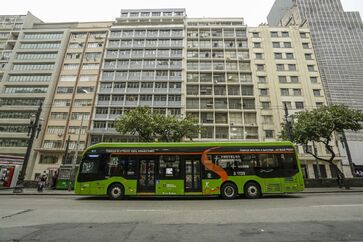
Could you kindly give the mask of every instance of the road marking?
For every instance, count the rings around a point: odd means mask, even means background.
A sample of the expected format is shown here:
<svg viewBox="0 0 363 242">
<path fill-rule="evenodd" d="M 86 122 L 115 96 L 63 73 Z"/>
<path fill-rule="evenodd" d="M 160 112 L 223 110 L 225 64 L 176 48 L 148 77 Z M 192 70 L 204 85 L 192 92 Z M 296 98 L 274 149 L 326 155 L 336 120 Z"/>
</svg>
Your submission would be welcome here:
<svg viewBox="0 0 363 242">
<path fill-rule="evenodd" d="M 27 210 L 23 210 L 19 212 L 5 216 L 2 217 L 2 219 L 8 218 L 11 217 L 25 213 L 35 210 L 33 209 L 25 209 Z"/>
<path fill-rule="evenodd" d="M 363 204 L 335 204 L 337 205 L 332 204 L 330 205 L 315 205 L 310 207 L 358 207 L 363 206 Z"/>
<path fill-rule="evenodd" d="M 170 211 L 170 209 L 127 209 L 126 212 L 161 212 Z"/>
</svg>

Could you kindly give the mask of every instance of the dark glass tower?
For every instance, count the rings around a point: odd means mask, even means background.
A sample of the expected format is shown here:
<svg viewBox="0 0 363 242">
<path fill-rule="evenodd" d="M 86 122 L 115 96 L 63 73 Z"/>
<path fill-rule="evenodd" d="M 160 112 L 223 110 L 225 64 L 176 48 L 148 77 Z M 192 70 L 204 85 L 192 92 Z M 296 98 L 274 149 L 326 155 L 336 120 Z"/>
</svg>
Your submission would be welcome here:
<svg viewBox="0 0 363 242">
<path fill-rule="evenodd" d="M 270 25 L 278 25 L 282 26 L 291 25 L 308 25 L 311 31 L 311 36 L 318 62 L 322 80 L 327 97 L 328 103 L 341 103 L 359 110 L 363 110 L 363 24 L 359 12 L 345 12 L 340 1 L 341 0 L 276 0 L 267 18 Z M 347 136 L 352 152 L 354 162 L 363 165 L 363 158 L 360 154 L 363 147 L 363 132 L 354 133 L 350 131 Z"/>
</svg>

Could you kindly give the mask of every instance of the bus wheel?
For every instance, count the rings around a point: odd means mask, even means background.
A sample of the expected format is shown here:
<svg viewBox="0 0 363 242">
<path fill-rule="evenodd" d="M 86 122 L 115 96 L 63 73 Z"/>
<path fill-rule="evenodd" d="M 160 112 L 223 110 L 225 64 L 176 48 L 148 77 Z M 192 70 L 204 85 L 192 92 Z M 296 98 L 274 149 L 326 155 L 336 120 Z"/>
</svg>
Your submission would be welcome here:
<svg viewBox="0 0 363 242">
<path fill-rule="evenodd" d="M 221 190 L 221 194 L 222 198 L 227 199 L 235 199 L 238 195 L 238 191 L 236 185 L 232 183 L 226 183 L 222 185 Z"/>
<path fill-rule="evenodd" d="M 113 184 L 108 188 L 108 195 L 110 199 L 115 200 L 120 200 L 124 198 L 124 189 L 122 185 L 117 183 Z"/>
<path fill-rule="evenodd" d="M 255 182 L 248 182 L 245 186 L 244 192 L 245 190 L 245 196 L 250 199 L 255 199 L 261 197 L 262 193 L 261 192 L 260 186 Z"/>
</svg>

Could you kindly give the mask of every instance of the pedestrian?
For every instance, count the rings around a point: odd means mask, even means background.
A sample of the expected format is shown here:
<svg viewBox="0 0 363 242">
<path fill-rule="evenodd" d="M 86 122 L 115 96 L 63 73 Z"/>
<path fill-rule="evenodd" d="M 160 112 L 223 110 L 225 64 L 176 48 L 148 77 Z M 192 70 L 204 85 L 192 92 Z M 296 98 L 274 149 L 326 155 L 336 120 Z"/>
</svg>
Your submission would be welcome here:
<svg viewBox="0 0 363 242">
<path fill-rule="evenodd" d="M 56 185 L 58 177 L 58 171 L 56 170 L 53 175 L 52 178 L 52 189 L 55 190 L 56 189 Z"/>
<path fill-rule="evenodd" d="M 42 171 L 44 172 L 39 176 L 38 185 L 38 192 L 43 192 L 43 190 L 46 185 L 47 178 L 47 174 L 46 171 Z"/>
<path fill-rule="evenodd" d="M 342 188 L 343 186 L 343 180 L 342 175 L 339 171 L 337 174 L 337 181 L 339 188 Z"/>
</svg>

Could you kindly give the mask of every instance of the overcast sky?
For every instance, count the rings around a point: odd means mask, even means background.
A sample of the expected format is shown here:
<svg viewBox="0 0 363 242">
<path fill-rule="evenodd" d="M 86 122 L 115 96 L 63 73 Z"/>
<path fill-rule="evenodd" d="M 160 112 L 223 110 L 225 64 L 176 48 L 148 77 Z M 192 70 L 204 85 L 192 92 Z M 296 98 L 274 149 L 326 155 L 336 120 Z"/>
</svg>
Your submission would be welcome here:
<svg viewBox="0 0 363 242">
<path fill-rule="evenodd" d="M 275 0 L 208 0 L 210 1 L 203 0 L 2 0 L 0 6 L 0 15 L 16 15 L 25 14 L 28 10 L 45 22 L 60 22 L 83 21 L 112 21 L 120 15 L 120 9 L 157 8 L 186 8 L 188 17 L 244 17 L 245 23 L 251 26 L 257 26 L 263 22 L 267 22 L 266 18 Z M 362 18 L 363 8 L 363 0 L 341 0 L 346 11 L 359 11 Z"/>
</svg>

